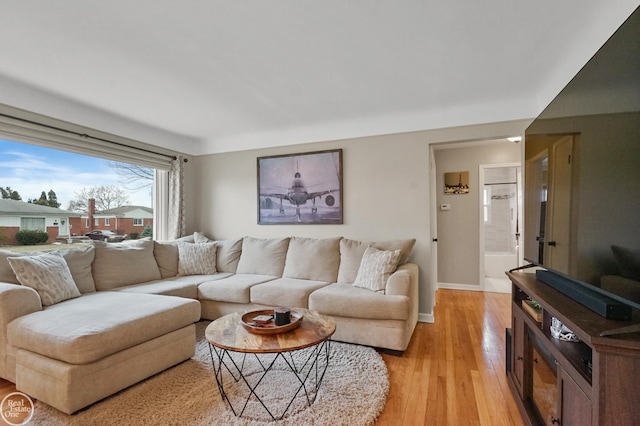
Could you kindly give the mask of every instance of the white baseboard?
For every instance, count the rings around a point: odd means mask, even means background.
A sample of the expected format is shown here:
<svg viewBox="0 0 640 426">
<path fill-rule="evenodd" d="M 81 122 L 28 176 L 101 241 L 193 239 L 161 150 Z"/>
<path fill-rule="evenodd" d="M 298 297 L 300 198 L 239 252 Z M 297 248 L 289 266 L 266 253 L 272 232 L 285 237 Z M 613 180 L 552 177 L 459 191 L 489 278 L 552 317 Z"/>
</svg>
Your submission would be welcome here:
<svg viewBox="0 0 640 426">
<path fill-rule="evenodd" d="M 438 289 L 450 289 L 454 290 L 477 291 L 482 291 L 482 290 L 481 286 L 477 285 L 466 284 L 448 283 L 443 283 L 439 282 L 438 285 Z"/>
<path fill-rule="evenodd" d="M 419 313 L 418 316 L 418 322 L 429 323 L 434 323 L 435 321 L 433 314 Z"/>
<path fill-rule="evenodd" d="M 447 283 L 438 283 L 438 289 L 447 289 L 469 291 L 477 291 L 507 293 L 511 293 L 511 282 L 507 279 L 498 279 L 486 278 L 484 287 L 476 285 L 467 284 Z"/>
</svg>

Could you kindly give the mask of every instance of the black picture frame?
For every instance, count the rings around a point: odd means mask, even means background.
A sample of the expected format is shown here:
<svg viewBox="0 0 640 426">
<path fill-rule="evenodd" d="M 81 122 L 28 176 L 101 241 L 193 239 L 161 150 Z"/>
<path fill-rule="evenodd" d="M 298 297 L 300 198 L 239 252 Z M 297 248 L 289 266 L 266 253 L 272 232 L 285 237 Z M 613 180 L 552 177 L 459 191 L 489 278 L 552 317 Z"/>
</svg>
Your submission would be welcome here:
<svg viewBox="0 0 640 426">
<path fill-rule="evenodd" d="M 342 149 L 330 150 L 261 157 L 257 157 L 257 223 L 263 225 L 294 224 L 343 224 Z"/>
</svg>

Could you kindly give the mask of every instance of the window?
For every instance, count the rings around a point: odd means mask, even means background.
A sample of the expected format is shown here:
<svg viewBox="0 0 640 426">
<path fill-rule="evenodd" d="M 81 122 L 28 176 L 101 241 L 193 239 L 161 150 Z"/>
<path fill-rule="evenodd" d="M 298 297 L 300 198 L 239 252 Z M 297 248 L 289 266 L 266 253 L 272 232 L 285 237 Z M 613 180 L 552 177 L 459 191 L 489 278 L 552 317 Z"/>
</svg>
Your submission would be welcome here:
<svg viewBox="0 0 640 426">
<path fill-rule="evenodd" d="M 4 172 L 5 183 L 18 193 L 20 198 L 13 198 L 25 202 L 30 199 L 36 200 L 42 192 L 48 195 L 51 189 L 60 209 L 74 211 L 78 216 L 70 216 L 68 222 L 70 236 L 82 236 L 101 223 L 96 217 L 93 225 L 87 216 L 87 207 L 71 208 L 70 201 L 75 200 L 74 192 L 85 187 L 90 188 L 101 185 L 119 185 L 133 195 L 123 204 L 106 207 L 95 206 L 98 211 L 125 205 L 146 206 L 154 209 L 154 217 L 146 222 L 154 228 L 154 236 L 161 238 L 168 230 L 156 227 L 166 226 L 166 219 L 156 221 L 156 213 L 166 216 L 168 185 L 156 185 L 156 176 L 165 177 L 174 158 L 173 153 L 162 148 L 137 141 L 83 127 L 25 111 L 15 109 L 6 105 L 0 105 L 0 157 L 13 151 L 16 161 L 0 164 L 0 172 Z M 137 183 L 127 184 L 126 178 L 117 173 L 103 171 L 102 167 L 108 164 L 107 160 L 150 171 L 145 189 L 135 192 Z M 24 179 L 11 179 L 18 168 L 7 164 L 17 164 L 39 155 L 40 164 L 47 165 L 40 170 L 31 170 L 30 177 L 41 171 L 45 177 L 32 186 Z M 21 229 L 41 229 L 47 231 L 44 218 L 29 218 L 21 223 Z M 99 162 L 99 167 L 82 171 L 85 180 L 74 179 L 80 174 L 75 165 L 88 167 Z M 105 226 L 119 226 L 118 222 L 105 218 Z M 134 219 L 135 226 L 145 226 L 143 219 Z M 67 181 L 79 182 L 78 187 L 68 187 Z M 109 176 L 121 177 L 117 182 L 108 181 Z M 76 156 L 73 160 L 65 155 Z"/>
<path fill-rule="evenodd" d="M 105 226 L 110 226 L 111 223 L 110 218 L 106 218 L 104 219 L 105 221 Z"/>
<path fill-rule="evenodd" d="M 491 195 L 491 187 L 487 186 L 486 185 L 483 191 L 483 214 L 484 222 L 487 223 L 490 221 Z"/>
<path fill-rule="evenodd" d="M 20 230 L 35 231 L 46 231 L 45 218 L 43 217 L 22 217 L 20 220 Z"/>
</svg>

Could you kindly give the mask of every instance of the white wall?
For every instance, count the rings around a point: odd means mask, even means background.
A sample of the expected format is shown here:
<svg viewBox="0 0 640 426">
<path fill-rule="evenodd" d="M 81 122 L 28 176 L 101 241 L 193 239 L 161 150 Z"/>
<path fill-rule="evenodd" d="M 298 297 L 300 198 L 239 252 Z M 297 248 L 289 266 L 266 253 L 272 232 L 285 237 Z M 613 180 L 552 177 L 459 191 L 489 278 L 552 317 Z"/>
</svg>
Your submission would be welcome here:
<svg viewBox="0 0 640 426">
<path fill-rule="evenodd" d="M 438 282 L 446 286 L 457 285 L 469 285 L 479 287 L 480 255 L 480 238 L 479 165 L 485 165 L 520 162 L 521 145 L 506 141 L 486 145 L 457 147 L 453 145 L 435 151 L 436 169 L 437 176 L 436 180 L 437 202 L 438 206 L 444 203 L 452 205 L 449 211 L 437 210 L 438 231 Z M 444 195 L 444 174 L 448 172 L 459 172 L 468 170 L 470 190 L 469 194 Z"/>
<path fill-rule="evenodd" d="M 379 240 L 405 238 L 416 238 L 416 243 L 410 260 L 420 267 L 420 310 L 423 319 L 431 315 L 434 302 L 435 285 L 430 282 L 431 235 L 430 228 L 429 183 L 430 179 L 429 160 L 429 143 L 521 134 L 527 122 L 520 121 L 433 131 L 398 134 L 266 149 L 200 156 L 189 162 L 186 180 L 187 231 L 201 230 L 217 240 L 247 236 L 263 237 L 298 236 L 318 238 L 338 236 L 362 240 Z M 339 148 L 343 150 L 344 225 L 257 225 L 257 157 L 271 155 L 288 154 Z"/>
</svg>

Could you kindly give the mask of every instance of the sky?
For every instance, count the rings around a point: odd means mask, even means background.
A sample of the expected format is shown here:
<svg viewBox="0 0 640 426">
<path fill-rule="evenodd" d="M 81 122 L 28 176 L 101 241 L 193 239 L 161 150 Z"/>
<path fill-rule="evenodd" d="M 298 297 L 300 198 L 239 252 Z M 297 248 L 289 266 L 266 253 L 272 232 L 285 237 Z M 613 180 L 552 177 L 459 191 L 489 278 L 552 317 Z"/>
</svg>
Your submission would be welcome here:
<svg viewBox="0 0 640 426">
<path fill-rule="evenodd" d="M 109 166 L 107 160 L 83 155 L 0 139 L 0 187 L 4 188 L 9 187 L 19 193 L 25 202 L 29 199 L 38 199 L 43 191 L 53 190 L 56 194 L 61 209 L 66 209 L 70 201 L 76 198 L 75 192 L 98 185 L 117 186 L 126 190 L 131 205 L 136 205 L 152 207 L 151 190 L 148 188 L 137 191 L 129 191 L 125 189 L 120 181 L 121 177 Z"/>
</svg>

